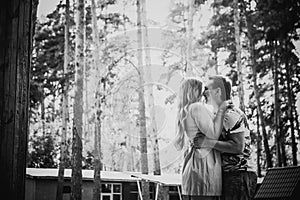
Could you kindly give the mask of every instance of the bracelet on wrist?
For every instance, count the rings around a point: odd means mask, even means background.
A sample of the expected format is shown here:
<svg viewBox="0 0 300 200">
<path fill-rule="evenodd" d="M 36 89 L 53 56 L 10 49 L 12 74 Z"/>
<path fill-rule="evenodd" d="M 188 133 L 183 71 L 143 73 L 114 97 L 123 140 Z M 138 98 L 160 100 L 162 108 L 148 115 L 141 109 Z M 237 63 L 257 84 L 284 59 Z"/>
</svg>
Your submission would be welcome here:
<svg viewBox="0 0 300 200">
<path fill-rule="evenodd" d="M 217 113 L 225 113 L 226 110 L 224 109 L 219 109 Z"/>
</svg>

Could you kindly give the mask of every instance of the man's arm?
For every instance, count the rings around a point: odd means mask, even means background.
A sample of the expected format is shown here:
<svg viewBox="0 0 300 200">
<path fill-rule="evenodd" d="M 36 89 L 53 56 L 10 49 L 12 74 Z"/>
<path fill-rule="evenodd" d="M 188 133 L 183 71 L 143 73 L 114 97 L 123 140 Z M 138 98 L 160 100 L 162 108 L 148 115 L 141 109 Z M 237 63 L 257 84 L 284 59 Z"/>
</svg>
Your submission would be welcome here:
<svg viewBox="0 0 300 200">
<path fill-rule="evenodd" d="M 212 142 L 212 146 L 214 144 L 213 148 L 219 151 L 227 153 L 242 154 L 244 149 L 245 144 L 244 139 L 244 132 L 242 132 L 238 133 L 231 134 L 228 136 L 228 140 L 224 141 L 221 141 L 217 140 Z"/>
<path fill-rule="evenodd" d="M 213 148 L 221 152 L 227 153 L 242 154 L 244 149 L 244 132 L 237 132 L 239 133 L 230 134 L 227 139 L 226 141 L 222 141 L 205 138 L 205 136 L 198 135 L 200 136 L 195 137 L 194 142 L 194 146 L 197 148 L 205 147 L 209 148 Z"/>
</svg>

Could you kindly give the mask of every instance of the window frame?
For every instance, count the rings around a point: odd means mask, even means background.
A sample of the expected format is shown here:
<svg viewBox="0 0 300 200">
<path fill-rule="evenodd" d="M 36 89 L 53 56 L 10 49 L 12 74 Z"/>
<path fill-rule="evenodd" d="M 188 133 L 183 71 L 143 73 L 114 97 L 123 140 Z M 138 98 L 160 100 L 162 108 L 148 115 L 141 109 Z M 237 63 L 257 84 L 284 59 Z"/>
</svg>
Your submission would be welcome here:
<svg viewBox="0 0 300 200">
<path fill-rule="evenodd" d="M 111 192 L 101 192 L 101 196 L 100 199 L 103 200 L 104 195 L 105 196 L 109 196 L 110 198 L 110 200 L 113 200 L 114 195 L 120 195 L 120 200 L 122 200 L 122 183 L 116 183 L 105 182 L 101 183 L 101 188 L 102 186 L 102 184 L 109 184 L 111 189 Z M 117 185 L 120 187 L 120 192 L 114 192 L 114 186 Z"/>
</svg>

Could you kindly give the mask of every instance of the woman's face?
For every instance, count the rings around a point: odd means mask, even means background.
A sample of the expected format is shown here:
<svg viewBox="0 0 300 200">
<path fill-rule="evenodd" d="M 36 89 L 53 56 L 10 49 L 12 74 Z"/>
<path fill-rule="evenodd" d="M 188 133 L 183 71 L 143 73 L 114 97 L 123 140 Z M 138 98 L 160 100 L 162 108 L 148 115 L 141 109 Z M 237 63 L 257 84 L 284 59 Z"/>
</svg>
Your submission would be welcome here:
<svg viewBox="0 0 300 200">
<path fill-rule="evenodd" d="M 203 93 L 206 100 L 206 103 L 212 105 L 215 101 L 216 97 L 217 98 L 215 90 L 217 89 L 213 89 L 213 81 L 211 80 L 210 79 L 206 87 L 205 86 L 205 90 L 204 93 Z"/>
</svg>

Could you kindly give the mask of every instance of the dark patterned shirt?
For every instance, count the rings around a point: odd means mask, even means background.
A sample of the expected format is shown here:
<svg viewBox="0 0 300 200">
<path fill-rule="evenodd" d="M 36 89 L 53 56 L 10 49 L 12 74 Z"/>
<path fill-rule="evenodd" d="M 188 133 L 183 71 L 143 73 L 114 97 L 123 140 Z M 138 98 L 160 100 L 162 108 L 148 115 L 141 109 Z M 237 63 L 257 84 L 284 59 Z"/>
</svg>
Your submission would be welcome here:
<svg viewBox="0 0 300 200">
<path fill-rule="evenodd" d="M 238 108 L 234 107 L 227 110 L 224 117 L 223 128 L 222 135 L 221 133 L 220 140 L 227 141 L 230 134 L 238 134 L 242 132 L 244 132 L 245 138 L 245 145 L 244 149 L 243 154 L 222 153 L 222 169 L 227 172 L 230 171 L 241 170 L 245 170 L 254 171 L 254 166 L 250 159 L 251 152 L 250 141 L 251 143 L 250 137 L 250 133 L 246 115 Z"/>
</svg>

